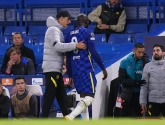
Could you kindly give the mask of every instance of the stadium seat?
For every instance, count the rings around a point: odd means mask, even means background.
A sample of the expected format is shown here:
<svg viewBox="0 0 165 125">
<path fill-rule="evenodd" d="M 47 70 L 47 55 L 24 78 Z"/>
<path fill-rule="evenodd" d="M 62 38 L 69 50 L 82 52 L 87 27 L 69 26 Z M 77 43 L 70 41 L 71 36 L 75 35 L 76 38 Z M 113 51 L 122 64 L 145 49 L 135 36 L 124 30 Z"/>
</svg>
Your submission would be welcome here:
<svg viewBox="0 0 165 125">
<path fill-rule="evenodd" d="M 161 23 L 159 24 L 152 24 L 150 27 L 149 32 L 152 32 L 156 30 L 164 25 L 165 25 L 165 23 Z"/>
<path fill-rule="evenodd" d="M 104 0 L 90 0 L 89 5 L 90 3 L 91 9 L 93 9 L 99 5 L 100 5 L 106 1 Z"/>
<path fill-rule="evenodd" d="M 144 37 L 148 35 L 147 33 L 137 33 L 134 35 L 133 42 L 135 43 L 139 42 L 144 43 Z"/>
<path fill-rule="evenodd" d="M 8 26 L 5 28 L 4 35 L 8 36 L 12 36 L 15 32 L 19 32 L 20 33 L 24 36 L 26 36 L 26 27 L 24 26 Z"/>
<path fill-rule="evenodd" d="M 24 43 L 25 45 L 29 44 L 33 44 L 33 40 L 32 40 L 31 36 L 25 36 L 23 37 Z"/>
<path fill-rule="evenodd" d="M 42 113 L 42 98 L 43 94 L 42 89 L 40 85 L 26 85 L 26 90 L 33 94 L 37 96 L 38 102 L 39 112 L 38 116 L 40 117 Z"/>
<path fill-rule="evenodd" d="M 2 32 L 2 26 L 0 26 L 0 35 L 1 37 L 3 33 Z"/>
<path fill-rule="evenodd" d="M 29 28 L 28 35 L 45 35 L 47 28 L 46 26 L 30 26 Z"/>
<path fill-rule="evenodd" d="M 68 27 L 67 28 L 63 30 L 63 33 L 64 35 L 69 33 L 70 31 L 74 29 L 74 25 L 68 25 Z"/>
<path fill-rule="evenodd" d="M 106 35 L 104 34 L 97 34 L 93 35 L 95 36 L 95 42 L 106 42 Z"/>
<path fill-rule="evenodd" d="M 6 36 L 0 36 L 0 45 L 8 45 L 9 44 L 8 39 Z"/>
<path fill-rule="evenodd" d="M 36 41 L 34 41 L 34 44 L 37 45 L 43 45 L 44 44 L 44 40 L 45 36 L 43 35 L 38 35 L 40 36 L 36 36 Z"/>
<path fill-rule="evenodd" d="M 131 35 L 129 34 L 111 34 L 109 38 L 108 43 L 131 43 L 132 42 L 131 39 Z"/>
<path fill-rule="evenodd" d="M 127 24 L 125 29 L 125 33 L 133 34 L 136 33 L 147 33 L 148 31 L 148 29 L 147 24 Z"/>
</svg>

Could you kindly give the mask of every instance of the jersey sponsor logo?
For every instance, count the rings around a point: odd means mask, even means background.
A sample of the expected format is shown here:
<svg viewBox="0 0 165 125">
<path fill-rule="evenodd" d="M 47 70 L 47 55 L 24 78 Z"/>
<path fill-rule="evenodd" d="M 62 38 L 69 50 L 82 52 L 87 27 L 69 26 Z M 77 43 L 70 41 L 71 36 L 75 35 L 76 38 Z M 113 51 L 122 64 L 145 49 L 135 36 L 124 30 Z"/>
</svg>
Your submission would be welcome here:
<svg viewBox="0 0 165 125">
<path fill-rule="evenodd" d="M 13 85 L 13 79 L 11 78 L 2 78 L 2 85 Z"/>
<path fill-rule="evenodd" d="M 73 60 L 80 59 L 80 55 L 78 56 L 73 56 Z"/>
<path fill-rule="evenodd" d="M 43 78 L 32 78 L 32 85 L 43 85 Z"/>
<path fill-rule="evenodd" d="M 143 71 L 141 70 L 137 70 L 139 71 L 135 71 L 137 75 L 138 74 L 142 74 Z"/>
</svg>

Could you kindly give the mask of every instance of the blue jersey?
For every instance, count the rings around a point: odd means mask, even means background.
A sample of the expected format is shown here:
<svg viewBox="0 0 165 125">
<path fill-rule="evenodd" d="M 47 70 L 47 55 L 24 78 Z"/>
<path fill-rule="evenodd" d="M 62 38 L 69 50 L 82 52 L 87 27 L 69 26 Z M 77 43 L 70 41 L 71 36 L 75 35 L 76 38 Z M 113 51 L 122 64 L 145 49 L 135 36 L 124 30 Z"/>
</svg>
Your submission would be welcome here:
<svg viewBox="0 0 165 125">
<path fill-rule="evenodd" d="M 94 32 L 93 34 L 92 30 L 82 27 L 78 27 L 80 28 L 75 28 L 75 29 L 70 31 L 66 38 L 65 42 L 67 43 L 72 42 L 77 42 L 75 43 L 82 41 L 86 44 L 87 48 L 87 49 L 84 50 L 80 49 L 75 49 L 74 51 L 68 52 L 66 53 L 67 57 L 67 68 L 69 75 L 72 75 L 87 74 L 94 71 L 92 63 L 91 56 L 93 57 L 96 62 L 101 68 L 101 69 L 105 69 L 103 64 L 95 48 L 94 43 L 93 41 L 95 40 L 94 36 Z"/>
</svg>

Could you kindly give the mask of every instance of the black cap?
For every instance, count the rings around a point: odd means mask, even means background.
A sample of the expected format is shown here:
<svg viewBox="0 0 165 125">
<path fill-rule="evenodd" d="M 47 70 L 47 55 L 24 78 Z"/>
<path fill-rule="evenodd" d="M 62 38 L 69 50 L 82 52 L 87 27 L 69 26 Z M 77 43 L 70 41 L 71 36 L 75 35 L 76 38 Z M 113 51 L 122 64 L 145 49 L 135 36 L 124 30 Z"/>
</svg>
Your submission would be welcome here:
<svg viewBox="0 0 165 125">
<path fill-rule="evenodd" d="M 75 19 L 73 16 L 72 17 L 68 11 L 60 11 L 56 16 L 57 19 L 61 17 L 68 17 L 70 19 Z"/>
</svg>

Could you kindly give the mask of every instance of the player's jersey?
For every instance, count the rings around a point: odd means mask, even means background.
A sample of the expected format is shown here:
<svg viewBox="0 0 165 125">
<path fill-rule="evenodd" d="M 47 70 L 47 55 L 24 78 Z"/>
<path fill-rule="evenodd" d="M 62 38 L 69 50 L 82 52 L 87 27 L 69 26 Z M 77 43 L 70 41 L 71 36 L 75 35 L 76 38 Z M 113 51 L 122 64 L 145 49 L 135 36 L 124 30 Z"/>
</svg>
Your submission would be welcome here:
<svg viewBox="0 0 165 125">
<path fill-rule="evenodd" d="M 93 39 L 94 39 L 94 35 L 92 31 L 92 30 L 82 27 L 78 27 L 80 28 L 77 28 L 71 31 L 70 32 L 67 36 L 65 42 L 67 43 L 72 42 L 76 42 L 85 41 L 83 42 L 87 45 L 87 49 L 85 50 L 77 49 L 73 51 L 69 52 L 70 62 L 71 60 L 71 65 L 72 75 L 81 74 L 86 74 L 94 71 L 93 70 L 93 69 L 91 57 L 88 47 L 88 42 Z"/>
</svg>

